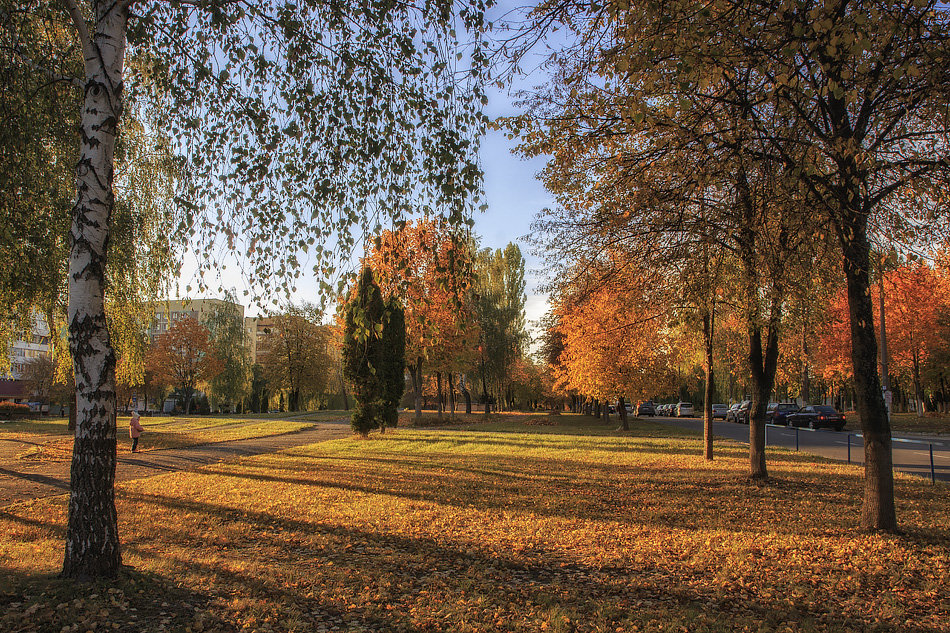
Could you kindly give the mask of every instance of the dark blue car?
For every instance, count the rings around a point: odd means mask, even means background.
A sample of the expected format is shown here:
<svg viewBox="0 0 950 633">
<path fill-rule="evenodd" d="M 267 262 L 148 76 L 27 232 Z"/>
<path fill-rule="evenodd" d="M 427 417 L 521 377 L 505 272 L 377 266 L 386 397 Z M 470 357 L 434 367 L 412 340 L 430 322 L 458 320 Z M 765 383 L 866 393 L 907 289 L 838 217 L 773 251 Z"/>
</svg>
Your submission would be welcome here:
<svg viewBox="0 0 950 633">
<path fill-rule="evenodd" d="M 768 424 L 783 425 L 787 425 L 786 416 L 799 412 L 799 406 L 794 403 L 769 403 L 766 415 L 766 421 Z"/>
</svg>

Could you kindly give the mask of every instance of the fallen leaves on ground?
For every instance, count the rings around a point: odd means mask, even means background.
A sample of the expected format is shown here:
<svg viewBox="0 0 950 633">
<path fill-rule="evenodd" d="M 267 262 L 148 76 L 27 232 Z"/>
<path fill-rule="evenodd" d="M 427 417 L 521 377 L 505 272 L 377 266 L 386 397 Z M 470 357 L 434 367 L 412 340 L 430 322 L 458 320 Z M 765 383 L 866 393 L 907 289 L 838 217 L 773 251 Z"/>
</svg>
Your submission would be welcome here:
<svg viewBox="0 0 950 633">
<path fill-rule="evenodd" d="M 755 484 L 746 479 L 747 454 L 741 446 L 720 443 L 714 463 L 701 461 L 699 440 L 691 436 L 663 438 L 655 425 L 641 424 L 642 433 L 587 432 L 600 423 L 564 414 L 558 427 L 525 427 L 521 418 L 470 429 L 399 430 L 365 440 L 338 440 L 116 486 L 126 575 L 83 592 L 82 606 L 61 598 L 70 584 L 52 577 L 60 565 L 65 518 L 63 498 L 10 506 L 0 513 L 0 564 L 9 581 L 0 590 L 3 631 L 54 630 L 80 623 L 89 630 L 270 631 L 950 631 L 950 496 L 946 487 L 899 475 L 897 488 L 903 535 L 861 534 L 858 524 L 863 478 L 860 469 L 783 451 L 770 452 L 771 483 Z"/>
</svg>

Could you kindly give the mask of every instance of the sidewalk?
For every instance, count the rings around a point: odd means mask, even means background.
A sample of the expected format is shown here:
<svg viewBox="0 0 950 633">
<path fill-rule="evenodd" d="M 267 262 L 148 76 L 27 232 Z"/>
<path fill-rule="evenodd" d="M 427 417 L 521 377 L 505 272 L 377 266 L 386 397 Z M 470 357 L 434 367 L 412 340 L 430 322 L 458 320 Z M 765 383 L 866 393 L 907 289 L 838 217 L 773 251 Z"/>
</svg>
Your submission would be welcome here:
<svg viewBox="0 0 950 633">
<path fill-rule="evenodd" d="M 116 481 L 120 482 L 149 477 L 169 472 L 194 470 L 202 466 L 223 461 L 233 461 L 242 457 L 280 451 L 288 448 L 351 436 L 352 432 L 347 420 L 338 422 L 319 422 L 303 430 L 280 435 L 195 446 L 187 448 L 150 451 L 133 454 L 128 451 L 127 443 L 120 446 L 117 459 Z M 68 461 L 48 462 L 2 459 L 0 463 L 0 508 L 18 502 L 65 493 L 69 491 L 70 465 Z"/>
</svg>

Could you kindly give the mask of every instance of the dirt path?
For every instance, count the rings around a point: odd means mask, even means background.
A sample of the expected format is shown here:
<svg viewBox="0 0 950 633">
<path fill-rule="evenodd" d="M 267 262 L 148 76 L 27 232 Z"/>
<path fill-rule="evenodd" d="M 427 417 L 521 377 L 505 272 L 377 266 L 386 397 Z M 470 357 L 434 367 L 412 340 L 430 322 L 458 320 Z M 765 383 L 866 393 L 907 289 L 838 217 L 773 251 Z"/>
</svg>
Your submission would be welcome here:
<svg viewBox="0 0 950 633">
<path fill-rule="evenodd" d="M 157 450 L 133 454 L 129 452 L 127 442 L 119 446 L 116 481 L 120 482 L 158 475 L 168 472 L 192 470 L 211 463 L 234 460 L 246 456 L 275 452 L 283 449 L 350 436 L 352 432 L 347 419 L 336 422 L 318 422 L 300 431 L 273 436 L 208 444 L 179 449 Z M 0 508 L 17 502 L 69 492 L 70 463 L 66 461 L 33 461 L 0 457 Z"/>
</svg>

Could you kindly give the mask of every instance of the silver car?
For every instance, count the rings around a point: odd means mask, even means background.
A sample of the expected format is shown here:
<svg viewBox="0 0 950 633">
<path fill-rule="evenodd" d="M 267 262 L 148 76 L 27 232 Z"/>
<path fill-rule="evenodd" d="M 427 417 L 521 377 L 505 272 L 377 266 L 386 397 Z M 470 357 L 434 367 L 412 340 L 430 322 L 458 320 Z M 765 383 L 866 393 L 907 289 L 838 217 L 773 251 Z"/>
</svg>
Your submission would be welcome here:
<svg viewBox="0 0 950 633">
<path fill-rule="evenodd" d="M 676 405 L 676 417 L 693 417 L 694 413 L 694 409 L 692 403 L 685 402 L 681 402 Z"/>
</svg>

